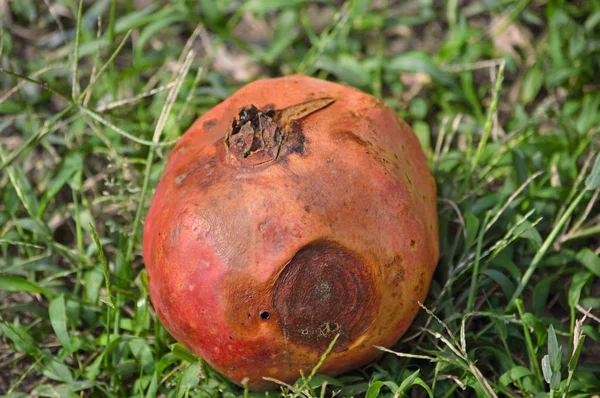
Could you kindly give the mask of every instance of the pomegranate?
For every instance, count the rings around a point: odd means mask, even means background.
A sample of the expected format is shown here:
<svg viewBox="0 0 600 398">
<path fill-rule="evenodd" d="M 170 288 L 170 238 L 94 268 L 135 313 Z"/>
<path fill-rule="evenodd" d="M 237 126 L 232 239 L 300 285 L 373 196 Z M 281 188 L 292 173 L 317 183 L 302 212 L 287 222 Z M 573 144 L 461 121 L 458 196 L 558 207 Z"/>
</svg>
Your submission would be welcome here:
<svg viewBox="0 0 600 398">
<path fill-rule="evenodd" d="M 153 305 L 162 323 L 175 338 L 237 384 L 246 380 L 250 389 L 263 390 L 274 387 L 263 376 L 293 383 L 301 371 L 311 371 L 335 336 L 339 337 L 319 372 L 333 376 L 374 361 L 383 353 L 373 346 L 391 346 L 404 334 L 419 309 L 417 302 L 425 298 L 439 256 L 435 184 L 418 141 L 411 128 L 379 100 L 354 88 L 301 75 L 252 82 L 200 117 L 182 137 L 171 154 L 147 215 L 144 231 L 144 257 Z"/>
</svg>

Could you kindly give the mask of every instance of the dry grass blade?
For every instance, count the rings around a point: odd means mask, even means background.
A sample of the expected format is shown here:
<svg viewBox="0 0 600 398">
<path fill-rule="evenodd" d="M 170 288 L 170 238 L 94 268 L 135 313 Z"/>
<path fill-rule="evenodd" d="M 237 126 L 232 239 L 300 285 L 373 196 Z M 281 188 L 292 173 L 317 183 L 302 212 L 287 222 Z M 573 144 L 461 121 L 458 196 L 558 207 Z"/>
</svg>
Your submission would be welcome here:
<svg viewBox="0 0 600 398">
<path fill-rule="evenodd" d="M 0 104 L 1 104 L 23 87 L 28 81 L 21 78 L 18 83 L 12 88 L 5 93 L 0 99 Z M 49 65 L 44 67 L 37 71 L 31 74 L 30 78 L 34 79 L 43 74 L 51 70 L 60 69 L 64 67 L 61 65 Z"/>
<path fill-rule="evenodd" d="M 177 140 L 174 140 L 160 143 L 146 140 L 136 137 L 117 126 L 105 119 L 98 113 L 79 105 L 78 109 L 83 113 L 90 117 L 119 134 L 139 144 L 152 147 L 156 146 L 163 147 L 171 146 L 177 142 Z"/>
<path fill-rule="evenodd" d="M 437 362 L 438 360 L 437 358 L 429 356 L 424 355 L 412 354 L 394 351 L 381 346 L 373 346 L 376 348 L 382 351 L 393 354 L 400 357 L 408 358 L 421 359 L 428 360 L 432 362 Z"/>
<path fill-rule="evenodd" d="M 181 89 L 184 79 L 187 75 L 195 54 L 194 50 L 189 50 L 175 80 L 175 84 L 171 87 L 164 106 L 159 117 L 153 136 L 152 142 L 156 145 L 159 141 L 168 117 L 179 92 Z"/>
<path fill-rule="evenodd" d="M 510 196 L 506 202 L 499 211 L 495 213 L 494 217 L 486 224 L 485 229 L 486 233 L 493 226 L 508 207 L 520 194 L 530 183 L 538 177 L 543 174 L 543 171 L 538 171 L 527 178 L 527 180 L 523 182 L 515 192 Z"/>
<path fill-rule="evenodd" d="M 97 107 L 95 110 L 100 113 L 130 104 L 134 103 L 142 99 L 149 97 L 166 90 L 170 89 L 174 86 L 176 82 L 171 82 L 167 84 L 156 88 L 146 92 L 141 93 L 132 97 L 116 101 Z"/>
</svg>

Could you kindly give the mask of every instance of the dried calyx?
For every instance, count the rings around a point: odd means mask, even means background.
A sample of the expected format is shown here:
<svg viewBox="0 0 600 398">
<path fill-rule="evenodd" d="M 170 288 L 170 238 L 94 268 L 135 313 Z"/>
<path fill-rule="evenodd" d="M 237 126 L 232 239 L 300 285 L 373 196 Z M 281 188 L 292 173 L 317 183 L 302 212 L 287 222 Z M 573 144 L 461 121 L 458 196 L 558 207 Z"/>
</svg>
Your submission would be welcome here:
<svg viewBox="0 0 600 398">
<path fill-rule="evenodd" d="M 237 117 L 232 121 L 232 125 L 225 137 L 225 148 L 229 155 L 228 159 L 243 166 L 255 167 L 275 160 L 279 157 L 283 145 L 291 134 L 293 124 L 313 113 L 327 107 L 336 100 L 330 98 L 314 99 L 279 110 L 259 109 L 253 105 L 249 105 L 241 109 Z"/>
</svg>

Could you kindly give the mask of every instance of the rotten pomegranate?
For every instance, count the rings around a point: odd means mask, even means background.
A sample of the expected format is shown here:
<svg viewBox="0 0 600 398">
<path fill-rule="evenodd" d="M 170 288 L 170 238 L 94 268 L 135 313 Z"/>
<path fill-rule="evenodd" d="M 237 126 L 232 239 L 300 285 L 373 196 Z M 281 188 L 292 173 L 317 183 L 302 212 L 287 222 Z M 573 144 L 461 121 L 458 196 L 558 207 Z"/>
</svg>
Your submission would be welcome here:
<svg viewBox="0 0 600 398">
<path fill-rule="evenodd" d="M 263 390 L 273 387 L 263 376 L 293 383 L 301 371 L 310 372 L 336 335 L 340 336 L 319 372 L 334 376 L 377 359 L 383 353 L 373 346 L 391 346 L 404 334 L 419 309 L 417 301 L 425 299 L 438 257 L 438 233 L 435 185 L 419 143 L 411 128 L 379 100 L 351 87 L 302 76 L 255 81 L 200 117 L 180 140 L 172 152 L 153 199 L 144 227 L 144 258 L 147 269 L 152 302 L 163 325 L 179 341 L 237 384 L 246 379 L 251 389 Z"/>
</svg>

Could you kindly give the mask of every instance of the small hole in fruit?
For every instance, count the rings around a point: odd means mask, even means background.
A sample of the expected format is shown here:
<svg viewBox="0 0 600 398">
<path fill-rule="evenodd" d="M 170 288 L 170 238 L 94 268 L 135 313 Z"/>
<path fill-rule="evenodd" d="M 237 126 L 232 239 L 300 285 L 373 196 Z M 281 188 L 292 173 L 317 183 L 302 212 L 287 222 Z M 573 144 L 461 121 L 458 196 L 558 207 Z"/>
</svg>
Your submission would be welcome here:
<svg viewBox="0 0 600 398">
<path fill-rule="evenodd" d="M 415 247 L 416 242 L 413 240 L 411 240 L 410 243 L 410 247 L 413 248 Z"/>
<path fill-rule="evenodd" d="M 263 320 L 268 320 L 270 317 L 270 315 L 268 311 L 262 311 L 260 314 L 260 318 Z"/>
</svg>

